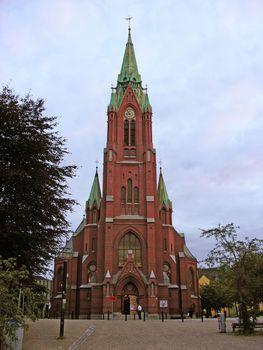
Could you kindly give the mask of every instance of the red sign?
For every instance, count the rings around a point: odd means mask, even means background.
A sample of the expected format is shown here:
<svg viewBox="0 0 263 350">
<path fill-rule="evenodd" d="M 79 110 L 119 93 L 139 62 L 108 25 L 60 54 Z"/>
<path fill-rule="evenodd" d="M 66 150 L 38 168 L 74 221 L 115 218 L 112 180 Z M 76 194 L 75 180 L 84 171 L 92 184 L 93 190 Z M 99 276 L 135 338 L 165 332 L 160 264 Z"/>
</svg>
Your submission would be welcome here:
<svg viewBox="0 0 263 350">
<path fill-rule="evenodd" d="M 110 297 L 110 301 L 112 301 L 112 302 L 116 300 L 118 298 L 115 296 L 110 296 L 109 299 Z"/>
</svg>

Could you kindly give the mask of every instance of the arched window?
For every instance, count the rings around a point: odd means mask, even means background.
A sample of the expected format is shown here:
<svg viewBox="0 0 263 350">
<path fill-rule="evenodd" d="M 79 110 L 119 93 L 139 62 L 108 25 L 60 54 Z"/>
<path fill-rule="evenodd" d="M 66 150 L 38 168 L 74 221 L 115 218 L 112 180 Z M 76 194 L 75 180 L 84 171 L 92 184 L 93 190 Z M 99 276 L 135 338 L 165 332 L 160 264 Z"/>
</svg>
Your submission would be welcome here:
<svg viewBox="0 0 263 350">
<path fill-rule="evenodd" d="M 127 260 L 128 250 L 131 250 L 133 254 L 135 263 L 139 266 L 141 266 L 141 245 L 139 240 L 133 233 L 129 232 L 120 240 L 119 247 L 119 265 L 123 265 L 126 261 Z"/>
<path fill-rule="evenodd" d="M 92 223 L 95 224 L 97 223 L 97 210 L 95 209 L 93 209 L 92 216 Z"/>
<path fill-rule="evenodd" d="M 129 122 L 130 121 L 126 120 L 124 122 L 124 145 L 127 146 L 129 145 Z"/>
<path fill-rule="evenodd" d="M 195 284 L 194 273 L 192 268 L 191 267 L 188 271 L 188 280 L 190 292 L 195 293 Z"/>
<path fill-rule="evenodd" d="M 163 207 L 162 211 L 161 216 L 162 214 L 162 224 L 166 224 L 166 211 Z"/>
<path fill-rule="evenodd" d="M 131 146 L 135 146 L 135 120 L 131 120 L 130 125 L 130 144 Z"/>
<path fill-rule="evenodd" d="M 136 119 L 134 110 L 130 107 L 128 107 L 125 112 L 124 115 L 124 145 L 127 146 L 135 146 L 136 138 L 136 124 L 135 119 Z"/>
<path fill-rule="evenodd" d="M 155 295 L 155 286 L 153 282 L 151 284 L 151 296 L 154 297 Z"/>
<path fill-rule="evenodd" d="M 169 284 L 170 282 L 171 276 L 171 272 L 170 265 L 166 262 L 164 262 L 163 267 L 163 273 L 164 283 Z"/>
<path fill-rule="evenodd" d="M 96 240 L 93 236 L 92 241 L 92 251 L 95 251 L 96 249 Z"/>
<path fill-rule="evenodd" d="M 167 242 L 166 238 L 164 238 L 163 243 L 164 252 L 165 251 L 167 251 Z"/>
<path fill-rule="evenodd" d="M 123 186 L 121 189 L 121 203 L 124 204 L 126 203 L 126 188 Z"/>
<path fill-rule="evenodd" d="M 110 294 L 110 286 L 109 282 L 107 282 L 106 289 L 106 296 L 108 297 Z"/>
<path fill-rule="evenodd" d="M 138 187 L 134 187 L 134 203 L 139 203 L 139 191 Z"/>
<path fill-rule="evenodd" d="M 128 184 L 127 188 L 128 186 L 128 200 L 127 198 L 128 203 L 132 203 L 132 180 L 130 179 L 128 179 L 127 186 Z"/>
<path fill-rule="evenodd" d="M 96 281 L 96 265 L 93 261 L 88 267 L 88 283 L 95 283 Z"/>
</svg>

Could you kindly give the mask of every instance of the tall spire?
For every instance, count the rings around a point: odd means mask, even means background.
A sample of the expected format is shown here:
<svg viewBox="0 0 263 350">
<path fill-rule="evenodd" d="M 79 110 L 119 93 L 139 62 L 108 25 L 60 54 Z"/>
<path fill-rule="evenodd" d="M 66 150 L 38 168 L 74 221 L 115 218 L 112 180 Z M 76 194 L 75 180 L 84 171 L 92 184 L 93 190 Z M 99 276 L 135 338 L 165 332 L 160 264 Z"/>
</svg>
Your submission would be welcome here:
<svg viewBox="0 0 263 350">
<path fill-rule="evenodd" d="M 128 32 L 128 39 L 126 45 L 120 74 L 118 76 L 118 83 L 134 82 L 139 83 L 141 82 L 141 77 L 138 71 L 134 48 L 133 45 L 131 35 L 131 30 L 129 25 Z"/>
<path fill-rule="evenodd" d="M 160 172 L 158 186 L 158 199 L 160 207 L 164 206 L 163 205 L 167 208 L 172 205 L 168 195 L 165 184 L 162 174 L 161 168 L 160 167 Z"/>
<path fill-rule="evenodd" d="M 99 181 L 98 174 L 98 167 L 96 167 L 96 171 L 93 183 L 89 197 L 87 204 L 90 210 L 91 209 L 92 209 L 95 203 L 96 203 L 98 209 L 100 208 L 101 198 L 101 193 Z"/>
<path fill-rule="evenodd" d="M 142 112 L 147 112 L 152 110 L 146 88 L 142 88 L 142 82 L 140 74 L 139 74 L 133 45 L 131 35 L 130 23 L 129 22 L 128 35 L 128 39 L 126 45 L 123 59 L 120 74 L 118 75 L 117 86 L 114 88 L 112 87 L 111 99 L 107 109 L 111 110 L 118 111 L 124 95 L 125 91 L 129 84 L 130 84 L 136 96 L 138 102 L 141 108 Z M 128 17 L 127 20 L 131 20 L 131 17 Z"/>
</svg>

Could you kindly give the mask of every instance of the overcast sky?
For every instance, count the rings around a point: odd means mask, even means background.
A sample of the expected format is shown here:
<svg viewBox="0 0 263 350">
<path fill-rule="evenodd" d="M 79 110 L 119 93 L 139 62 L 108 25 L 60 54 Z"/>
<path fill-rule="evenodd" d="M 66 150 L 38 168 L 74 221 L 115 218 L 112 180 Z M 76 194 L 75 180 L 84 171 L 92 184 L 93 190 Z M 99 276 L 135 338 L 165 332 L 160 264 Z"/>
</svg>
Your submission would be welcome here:
<svg viewBox="0 0 263 350">
<path fill-rule="evenodd" d="M 101 184 L 103 148 L 106 144 L 106 110 L 110 99 L 111 83 L 115 86 L 120 69 L 127 39 L 127 16 L 132 16 L 131 27 L 138 67 L 144 84 L 148 86 L 149 97 L 153 110 L 153 133 L 158 162 L 162 161 L 163 173 L 169 196 L 173 203 L 173 222 L 177 231 L 185 233 L 188 247 L 200 261 L 212 247 L 211 243 L 200 237 L 200 228 L 208 228 L 232 222 L 241 227 L 240 234 L 263 238 L 263 16 L 263 0 L 132 0 L 126 1 L 116 0 L 0 0 L 0 84 L 10 84 L 18 94 L 25 95 L 29 90 L 34 97 L 42 97 L 46 100 L 47 114 L 59 116 L 59 129 L 61 134 L 67 138 L 67 147 L 70 152 L 67 162 L 78 164 L 77 177 L 70 182 L 70 189 L 73 196 L 80 204 L 69 217 L 73 231 L 83 217 L 85 202 L 88 198 L 98 158 Z"/>
</svg>

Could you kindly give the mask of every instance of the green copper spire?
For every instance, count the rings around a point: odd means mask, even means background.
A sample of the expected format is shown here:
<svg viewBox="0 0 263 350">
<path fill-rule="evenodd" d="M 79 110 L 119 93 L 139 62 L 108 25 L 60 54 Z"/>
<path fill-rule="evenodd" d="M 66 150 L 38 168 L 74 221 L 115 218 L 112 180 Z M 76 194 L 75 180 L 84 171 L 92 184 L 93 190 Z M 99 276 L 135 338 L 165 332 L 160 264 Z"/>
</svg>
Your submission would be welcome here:
<svg viewBox="0 0 263 350">
<path fill-rule="evenodd" d="M 158 199 L 160 207 L 164 206 L 163 205 L 167 208 L 170 206 L 171 208 L 171 202 L 169 199 L 165 184 L 162 174 L 161 169 L 160 167 L 159 183 L 158 184 Z"/>
<path fill-rule="evenodd" d="M 91 209 L 92 209 L 95 203 L 96 203 L 98 209 L 100 208 L 101 198 L 101 194 L 99 181 L 97 169 L 96 167 L 96 171 L 93 183 L 88 201 L 87 200 L 87 204 L 90 210 Z"/>
<path fill-rule="evenodd" d="M 127 41 L 124 55 L 120 74 L 118 76 L 118 82 L 120 83 L 133 82 L 141 82 L 141 77 L 138 71 L 136 59 L 132 41 L 131 36 L 130 28 L 129 27 L 128 34 L 128 41 Z"/>
<path fill-rule="evenodd" d="M 112 87 L 111 99 L 108 108 L 109 110 L 118 111 L 127 87 L 130 85 L 135 93 L 137 100 L 141 108 L 142 112 L 148 112 L 152 110 L 147 93 L 147 88 L 142 88 L 142 82 L 140 74 L 139 74 L 133 45 L 131 37 L 131 31 L 129 26 L 128 33 L 128 39 L 126 45 L 120 74 L 118 75 L 117 86 L 114 88 Z"/>
<path fill-rule="evenodd" d="M 151 111 L 151 106 L 149 100 L 148 94 L 147 92 L 147 88 L 145 89 L 146 91 L 143 96 L 142 103 L 142 108 L 143 112 Z"/>
</svg>

